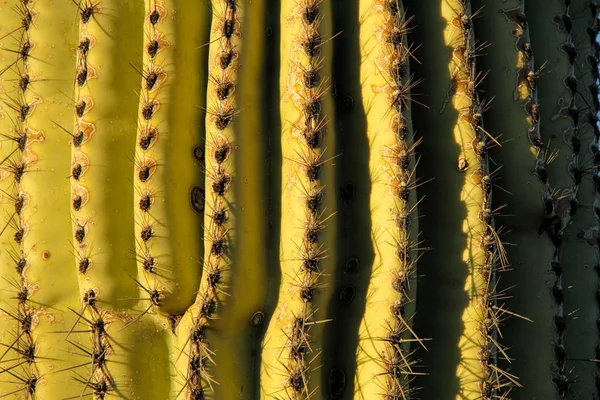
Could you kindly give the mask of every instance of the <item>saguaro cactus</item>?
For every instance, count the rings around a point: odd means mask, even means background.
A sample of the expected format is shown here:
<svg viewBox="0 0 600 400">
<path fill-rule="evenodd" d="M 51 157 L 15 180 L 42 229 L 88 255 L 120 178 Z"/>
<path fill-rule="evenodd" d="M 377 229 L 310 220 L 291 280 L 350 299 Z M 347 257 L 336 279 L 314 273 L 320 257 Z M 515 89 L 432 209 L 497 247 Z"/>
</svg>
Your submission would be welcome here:
<svg viewBox="0 0 600 400">
<path fill-rule="evenodd" d="M 599 4 L 592 0 L 507 0 L 501 3 L 478 0 L 143 0 L 0 0 L 0 399 L 378 399 L 599 399 L 599 226 L 598 23 Z"/>
</svg>

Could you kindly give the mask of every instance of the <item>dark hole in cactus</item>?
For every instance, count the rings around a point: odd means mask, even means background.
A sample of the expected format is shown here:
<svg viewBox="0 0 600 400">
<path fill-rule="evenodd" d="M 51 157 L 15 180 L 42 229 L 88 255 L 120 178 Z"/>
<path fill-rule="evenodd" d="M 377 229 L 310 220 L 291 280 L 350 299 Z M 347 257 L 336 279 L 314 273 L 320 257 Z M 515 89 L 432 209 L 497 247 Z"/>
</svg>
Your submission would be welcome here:
<svg viewBox="0 0 600 400">
<path fill-rule="evenodd" d="M 84 137 L 84 133 L 80 131 L 81 132 L 79 132 L 73 136 L 73 140 L 72 141 L 73 145 L 77 148 L 80 147 L 83 141 Z"/>
<path fill-rule="evenodd" d="M 144 257 L 143 262 L 143 268 L 146 272 L 150 273 L 154 273 L 155 271 L 155 258 L 153 257 Z"/>
<path fill-rule="evenodd" d="M 156 83 L 158 79 L 158 75 L 156 72 L 152 71 L 153 72 L 150 72 L 145 76 L 146 90 L 152 90 Z"/>
<path fill-rule="evenodd" d="M 568 113 L 573 122 L 574 127 L 579 125 L 579 110 L 576 105 L 571 105 L 568 109 Z"/>
<path fill-rule="evenodd" d="M 237 7 L 237 5 L 236 0 L 225 0 L 226 2 L 226 7 L 233 11 L 236 11 Z"/>
<path fill-rule="evenodd" d="M 21 227 L 19 227 L 14 235 L 14 240 L 17 244 L 21 244 L 24 236 L 24 229 Z"/>
<path fill-rule="evenodd" d="M 208 318 L 215 312 L 216 308 L 216 304 L 215 300 L 211 298 L 212 299 L 205 300 L 202 305 L 201 308 L 200 313 L 201 317 Z"/>
<path fill-rule="evenodd" d="M 318 71 L 313 69 L 308 69 L 310 70 L 305 71 L 303 79 L 304 79 L 304 84 L 306 88 L 310 89 L 314 88 L 318 85 L 320 78 Z"/>
<path fill-rule="evenodd" d="M 568 13 L 563 13 L 561 16 L 562 23 L 564 28 L 568 34 L 571 34 L 572 30 L 572 21 L 570 15 L 566 14 Z"/>
<path fill-rule="evenodd" d="M 231 63 L 233 59 L 234 54 L 233 50 L 228 50 L 222 52 L 219 58 L 219 64 L 221 69 L 224 70 L 228 68 Z"/>
<path fill-rule="evenodd" d="M 193 210 L 198 213 L 203 213 L 205 206 L 205 191 L 197 186 L 193 186 L 191 190 L 190 195 L 190 203 Z"/>
<path fill-rule="evenodd" d="M 82 87 L 86 83 L 88 75 L 88 71 L 86 65 L 83 65 L 80 71 L 78 71 L 76 79 L 78 86 Z"/>
<path fill-rule="evenodd" d="M 32 316 L 30 312 L 25 310 L 24 314 L 18 316 L 18 317 L 20 324 L 21 329 L 24 333 L 29 334 L 31 333 L 32 321 Z"/>
<path fill-rule="evenodd" d="M 28 57 L 32 46 L 29 40 L 25 40 L 22 45 L 20 51 L 20 55 L 23 61 L 26 61 Z"/>
<path fill-rule="evenodd" d="M 208 284 L 211 288 L 215 289 L 220 282 L 222 277 L 220 269 L 216 268 L 214 268 L 208 273 L 207 280 Z"/>
<path fill-rule="evenodd" d="M 392 287 L 396 292 L 401 294 L 406 293 L 408 282 L 403 276 L 397 276 L 392 282 Z"/>
<path fill-rule="evenodd" d="M 106 334 L 106 325 L 104 320 L 100 317 L 93 321 L 91 326 L 92 332 L 95 336 L 99 337 Z"/>
<path fill-rule="evenodd" d="M 228 39 L 231 39 L 235 29 L 235 21 L 230 19 L 226 19 L 224 22 L 222 32 L 224 36 Z"/>
<path fill-rule="evenodd" d="M 15 142 L 17 143 L 18 149 L 22 152 L 24 151 L 27 144 L 28 139 L 28 135 L 24 130 L 23 132 L 19 132 L 14 138 Z"/>
<path fill-rule="evenodd" d="M 161 291 L 159 290 L 154 290 L 150 291 L 150 299 L 153 305 L 158 306 L 159 306 L 163 298 L 163 295 Z"/>
<path fill-rule="evenodd" d="M 299 339 L 301 340 L 295 340 L 291 343 L 290 350 L 290 357 L 295 360 L 299 361 L 303 360 L 304 356 L 308 353 L 308 349 L 303 340 Z"/>
<path fill-rule="evenodd" d="M 25 268 L 27 264 L 27 260 L 25 258 L 21 258 L 17 260 L 16 261 L 16 270 L 18 274 L 22 274 L 22 273 Z"/>
<path fill-rule="evenodd" d="M 26 286 L 22 286 L 24 287 L 21 287 L 17 294 L 17 299 L 19 302 L 20 303 L 25 303 L 28 299 L 29 292 Z"/>
<path fill-rule="evenodd" d="M 29 9 L 25 8 L 23 11 L 23 17 L 21 23 L 21 25 L 25 31 L 28 31 L 31 25 L 33 18 L 33 17 Z"/>
<path fill-rule="evenodd" d="M 141 182 L 145 182 L 149 179 L 150 173 L 150 167 L 147 165 L 142 165 L 139 170 L 138 175 L 138 177 Z"/>
<path fill-rule="evenodd" d="M 151 40 L 148 44 L 146 48 L 148 54 L 150 58 L 154 58 L 156 55 L 159 49 L 159 44 L 157 40 Z"/>
<path fill-rule="evenodd" d="M 215 238 L 212 243 L 211 248 L 211 253 L 216 257 L 220 257 L 224 255 L 226 251 L 226 239 L 223 237 L 218 237 L 220 238 Z"/>
<path fill-rule="evenodd" d="M 389 13 L 393 16 L 397 16 L 400 10 L 399 11 L 399 6 L 398 1 L 400 0 L 388 0 L 386 3 L 386 8 Z"/>
<path fill-rule="evenodd" d="M 203 162 L 204 160 L 204 149 L 200 146 L 196 146 L 193 150 L 193 155 L 196 160 L 200 162 Z"/>
<path fill-rule="evenodd" d="M 576 197 L 572 197 L 570 200 L 569 214 L 570 216 L 574 216 L 576 213 L 578 209 L 579 205 L 579 203 Z"/>
<path fill-rule="evenodd" d="M 150 101 L 145 104 L 142 109 L 142 115 L 144 119 L 148 121 L 152 118 L 154 112 L 155 104 L 154 102 Z"/>
<path fill-rule="evenodd" d="M 151 226 L 148 225 L 143 227 L 140 233 L 140 236 L 143 241 L 146 242 L 151 239 L 151 238 L 153 234 L 153 230 Z"/>
<path fill-rule="evenodd" d="M 230 153 L 231 149 L 231 146 L 227 143 L 221 143 L 215 147 L 214 156 L 215 161 L 219 164 L 223 163 L 227 158 Z"/>
<path fill-rule="evenodd" d="M 563 290 L 558 281 L 556 281 L 553 286 L 552 291 L 552 295 L 557 304 L 557 305 L 561 305 L 563 303 L 564 299 L 564 295 Z"/>
<path fill-rule="evenodd" d="M 322 44 L 322 38 L 319 34 L 314 34 L 309 37 L 302 43 L 302 47 L 305 53 L 310 57 L 315 57 L 319 53 L 320 47 Z"/>
<path fill-rule="evenodd" d="M 305 386 L 304 375 L 303 371 L 298 367 L 290 373 L 290 375 L 288 379 L 288 385 L 291 387 L 293 391 L 297 393 L 301 393 Z"/>
<path fill-rule="evenodd" d="M 82 117 L 85 111 L 87 105 L 85 101 L 83 100 L 82 100 L 76 104 L 75 109 L 77 117 L 80 118 Z"/>
<path fill-rule="evenodd" d="M 104 365 L 106 361 L 106 349 L 102 347 L 104 346 L 101 344 L 100 348 L 97 348 L 93 349 L 92 356 L 92 368 L 102 368 Z"/>
<path fill-rule="evenodd" d="M 223 81 L 218 83 L 216 88 L 216 92 L 218 99 L 222 101 L 226 99 L 232 94 L 234 87 L 234 86 L 233 82 L 229 81 Z"/>
<path fill-rule="evenodd" d="M 551 241 L 556 248 L 560 247 L 562 243 L 563 239 L 563 234 L 561 230 L 562 222 L 560 216 L 552 216 L 554 217 L 545 218 L 542 224 L 541 229 L 546 232 Z"/>
<path fill-rule="evenodd" d="M 543 184 L 547 184 L 548 180 L 548 173 L 547 168 L 543 160 L 538 160 L 535 171 L 538 176 L 539 176 L 540 180 Z"/>
<path fill-rule="evenodd" d="M 358 258 L 351 258 L 346 261 L 346 270 L 349 272 L 354 272 L 358 270 L 359 266 L 359 262 Z"/>
<path fill-rule="evenodd" d="M 170 315 L 167 317 L 169 325 L 172 333 L 174 334 L 176 333 L 176 329 L 183 316 L 184 315 Z"/>
<path fill-rule="evenodd" d="M 584 174 L 585 172 L 584 170 L 577 166 L 576 166 L 572 168 L 573 178 L 576 185 L 580 185 Z"/>
<path fill-rule="evenodd" d="M 19 87 L 22 92 L 25 92 L 27 89 L 30 83 L 30 77 L 28 74 L 24 74 L 21 78 L 19 82 Z"/>
<path fill-rule="evenodd" d="M 222 130 L 226 128 L 231 122 L 233 119 L 234 113 L 234 109 L 229 109 L 231 110 L 222 110 L 215 115 L 215 125 L 218 130 Z"/>
<path fill-rule="evenodd" d="M 91 4 L 84 8 L 80 8 L 80 10 L 81 20 L 83 24 L 86 24 L 94 14 L 95 10 L 94 11 L 94 6 Z"/>
<path fill-rule="evenodd" d="M 212 184 L 212 188 L 213 192 L 219 196 L 223 196 L 225 194 L 229 187 L 232 178 L 228 175 L 222 172 L 220 172 L 216 177 Z"/>
<path fill-rule="evenodd" d="M 37 384 L 39 379 L 37 376 L 34 375 L 26 379 L 25 383 L 26 385 L 26 389 L 29 395 L 33 396 L 35 392 Z"/>
<path fill-rule="evenodd" d="M 574 134 L 571 138 L 571 142 L 574 153 L 577 154 L 580 152 L 581 146 L 581 140 L 579 136 L 575 135 Z"/>
<path fill-rule="evenodd" d="M 309 148 L 314 149 L 318 147 L 320 143 L 322 135 L 322 132 L 317 125 L 317 128 L 313 128 L 311 125 L 310 127 L 308 127 L 303 131 L 303 135 L 306 143 Z"/>
<path fill-rule="evenodd" d="M 157 9 L 155 8 L 150 15 L 149 18 L 150 23 L 154 26 L 155 25 L 158 23 L 160 16 L 160 15 Z"/>
<path fill-rule="evenodd" d="M 143 131 L 140 136 L 139 141 L 138 143 L 141 149 L 145 151 L 153 144 L 157 137 L 157 133 L 156 129 L 152 127 L 149 127 Z"/>
<path fill-rule="evenodd" d="M 205 328 L 202 324 L 202 326 L 195 326 L 193 330 L 192 329 L 191 339 L 193 343 L 197 345 L 203 342 L 205 337 Z"/>
<path fill-rule="evenodd" d="M 356 291 L 355 287 L 350 285 L 347 285 L 341 289 L 339 296 L 340 302 L 341 300 L 342 304 L 346 304 L 346 305 L 351 303 L 355 297 Z"/>
<path fill-rule="evenodd" d="M 305 23 L 309 25 L 313 24 L 316 20 L 319 12 L 318 5 L 316 2 L 311 4 L 307 4 L 302 11 L 302 17 Z"/>
<path fill-rule="evenodd" d="M 223 208 L 219 208 L 214 210 L 212 217 L 214 221 L 217 226 L 221 226 L 224 225 L 228 218 L 228 216 L 227 211 Z"/>
<path fill-rule="evenodd" d="M 74 236 L 78 243 L 82 243 L 85 238 L 85 234 L 86 234 L 85 230 L 85 226 L 81 225 L 78 225 L 75 230 L 75 234 Z"/>
<path fill-rule="evenodd" d="M 309 162 L 306 166 L 306 174 L 309 181 L 314 182 L 318 180 L 321 169 L 321 164 L 319 161 L 315 160 L 316 161 Z"/>
<path fill-rule="evenodd" d="M 386 38 L 386 42 L 393 45 L 395 47 L 393 48 L 398 48 L 402 43 L 402 41 L 404 33 L 399 29 L 395 27 L 388 33 L 388 34 Z"/>
<path fill-rule="evenodd" d="M 24 196 L 20 193 L 16 197 L 14 206 L 15 208 L 15 213 L 18 215 L 20 215 L 22 211 L 24 204 L 24 200 L 25 200 Z"/>
<path fill-rule="evenodd" d="M 22 176 L 24 175 L 26 166 L 23 162 L 18 162 L 11 166 L 14 178 L 17 183 L 20 183 Z"/>
<path fill-rule="evenodd" d="M 190 391 L 191 393 L 191 400 L 205 400 L 205 394 L 204 389 L 198 386 L 193 386 Z"/>
<path fill-rule="evenodd" d="M 347 203 L 354 199 L 355 195 L 355 185 L 351 182 L 347 182 L 341 186 L 340 193 L 342 198 L 345 203 Z"/>
<path fill-rule="evenodd" d="M 151 206 L 152 202 L 152 198 L 150 194 L 146 194 L 142 195 L 139 201 L 139 206 L 141 211 L 148 212 Z"/>
<path fill-rule="evenodd" d="M 577 52 L 575 46 L 571 43 L 567 43 L 562 46 L 562 50 L 566 53 L 569 59 L 569 64 L 573 65 L 575 61 L 577 56 Z"/>
<path fill-rule="evenodd" d="M 31 110 L 31 106 L 27 104 L 24 104 L 20 106 L 20 117 L 23 122 L 27 117 L 29 114 Z"/>
<path fill-rule="evenodd" d="M 551 262 L 551 268 L 554 274 L 559 278 L 561 277 L 562 273 L 563 270 L 562 265 L 559 261 L 555 260 L 554 260 L 552 261 Z"/>
<path fill-rule="evenodd" d="M 85 57 L 88 54 L 91 43 L 90 39 L 86 37 L 78 44 L 78 50 L 81 54 L 81 55 Z"/>
<path fill-rule="evenodd" d="M 318 259 L 316 255 L 312 254 L 308 254 L 302 261 L 302 263 L 301 268 L 304 270 L 308 272 L 316 272 L 318 267 Z"/>
<path fill-rule="evenodd" d="M 300 297 L 303 301 L 308 302 L 313 298 L 314 292 L 314 287 L 310 285 L 301 288 L 300 293 Z"/>
<path fill-rule="evenodd" d="M 566 322 L 564 318 L 564 317 L 556 315 L 554 318 L 554 325 L 559 336 L 562 336 L 563 334 L 566 330 Z"/>
<path fill-rule="evenodd" d="M 305 238 L 308 243 L 314 244 L 318 242 L 319 236 L 319 232 L 320 228 L 318 224 L 318 223 L 313 221 L 308 224 L 305 230 Z"/>
<path fill-rule="evenodd" d="M 572 76 L 568 76 L 565 80 L 566 83 L 570 91 L 572 96 L 575 96 L 578 91 L 577 84 L 577 80 L 576 78 Z"/>
<path fill-rule="evenodd" d="M 81 164 L 77 164 L 73 166 L 72 171 L 72 176 L 75 180 L 79 180 L 83 169 Z"/>
<path fill-rule="evenodd" d="M 344 113 L 345 113 L 349 112 L 352 108 L 354 104 L 354 101 L 352 96 L 348 94 L 343 97 L 341 102 L 340 105 L 340 110 Z"/>
<path fill-rule="evenodd" d="M 74 210 L 78 212 L 81 208 L 82 204 L 82 198 L 80 195 L 76 195 L 73 199 L 72 205 Z"/>
<path fill-rule="evenodd" d="M 306 204 L 307 208 L 311 214 L 315 215 L 318 211 L 322 201 L 322 193 L 318 192 L 320 193 L 316 193 L 308 195 L 306 199 Z"/>
<path fill-rule="evenodd" d="M 252 316 L 250 322 L 252 326 L 257 327 L 261 326 L 264 322 L 265 318 L 265 316 L 264 312 L 260 311 L 256 311 Z"/>
<path fill-rule="evenodd" d="M 89 289 L 85 291 L 83 299 L 84 304 L 93 308 L 95 307 L 96 303 L 96 293 L 93 289 Z"/>
</svg>

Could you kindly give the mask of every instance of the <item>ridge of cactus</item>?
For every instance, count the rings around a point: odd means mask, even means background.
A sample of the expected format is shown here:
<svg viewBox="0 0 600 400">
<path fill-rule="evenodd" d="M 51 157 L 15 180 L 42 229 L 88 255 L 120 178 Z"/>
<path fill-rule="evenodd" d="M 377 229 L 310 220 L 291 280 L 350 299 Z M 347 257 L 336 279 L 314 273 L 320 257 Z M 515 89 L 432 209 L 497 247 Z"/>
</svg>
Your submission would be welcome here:
<svg viewBox="0 0 600 400">
<path fill-rule="evenodd" d="M 323 324 L 328 321 L 327 306 L 332 296 L 331 277 L 337 264 L 336 255 L 331 249 L 335 236 L 335 224 L 332 218 L 336 210 L 335 179 L 332 161 L 335 156 L 335 130 L 332 99 L 329 90 L 331 83 L 331 0 L 287 0 L 281 2 L 281 67 L 280 86 L 283 94 L 280 105 L 282 125 L 282 180 L 280 261 L 281 278 L 278 303 L 265 335 L 261 371 L 261 398 L 307 399 L 326 389 L 327 384 L 320 379 L 322 375 L 315 370 L 321 363 L 325 350 L 318 347 L 323 335 Z"/>
<path fill-rule="evenodd" d="M 371 107 L 365 110 L 370 151 L 369 164 L 372 186 L 370 197 L 370 212 L 372 216 L 372 235 L 375 254 L 368 292 L 368 298 L 360 328 L 357 358 L 362 361 L 357 365 L 354 394 L 356 398 L 368 399 L 377 393 L 383 398 L 410 398 L 416 390 L 411 381 L 418 370 L 410 346 L 413 341 L 425 345 L 411 327 L 415 311 L 416 277 L 416 263 L 419 251 L 417 201 L 416 189 L 422 182 L 416 175 L 416 162 L 415 151 L 420 139 L 415 141 L 412 130 L 410 109 L 411 93 L 417 84 L 410 72 L 409 61 L 412 56 L 407 37 L 410 22 L 401 3 L 397 0 L 378 1 L 373 8 L 372 2 L 360 2 L 359 12 L 368 16 L 361 25 L 361 66 L 362 98 Z"/>
</svg>

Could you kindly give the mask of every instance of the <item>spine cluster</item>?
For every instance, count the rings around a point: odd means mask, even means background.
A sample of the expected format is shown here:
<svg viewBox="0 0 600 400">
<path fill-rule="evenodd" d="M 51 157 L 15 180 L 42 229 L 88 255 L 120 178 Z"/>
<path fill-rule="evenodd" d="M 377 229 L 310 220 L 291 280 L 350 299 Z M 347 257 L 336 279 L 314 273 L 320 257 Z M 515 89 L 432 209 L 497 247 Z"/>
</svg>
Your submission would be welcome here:
<svg viewBox="0 0 600 400">
<path fill-rule="evenodd" d="M 4 191 L 0 197 L 5 197 L 14 208 L 6 216 L 8 221 L 1 228 L 0 235 L 12 234 L 13 245 L 9 254 L 13 261 L 18 277 L 9 282 L 16 290 L 17 305 L 14 310 L 2 310 L 17 323 L 13 342 L 3 343 L 0 352 L 0 374 L 3 380 L 13 381 L 19 387 L 8 395 L 18 396 L 21 392 L 24 398 L 34 398 L 37 385 L 41 379 L 36 360 L 37 351 L 33 331 L 37 320 L 35 306 L 30 300 L 33 288 L 28 281 L 26 274 L 27 269 L 32 267 L 28 260 L 25 242 L 30 226 L 23 216 L 24 209 L 29 206 L 32 200 L 28 194 L 24 185 L 24 176 L 35 165 L 37 158 L 31 147 L 32 143 L 44 141 L 43 135 L 29 126 L 28 119 L 39 100 L 32 92 L 31 87 L 36 78 L 29 73 L 28 62 L 34 51 L 34 44 L 30 39 L 30 32 L 33 27 L 35 16 L 33 5 L 27 0 L 20 0 L 14 9 L 19 13 L 21 25 L 13 30 L 11 36 L 16 38 L 17 48 L 4 50 L 16 59 L 0 71 L 0 76 L 9 72 L 15 76 L 15 86 L 14 97 L 7 93 L 3 99 L 4 118 L 12 121 L 13 126 L 10 132 L 1 132 L 4 139 L 3 146 L 11 148 L 0 159 L 0 181 L 6 181 L 8 185 L 3 184 L 9 191 Z"/>
<path fill-rule="evenodd" d="M 385 368 L 385 399 L 400 399 L 409 398 L 416 389 L 409 385 L 415 373 L 410 343 L 420 339 L 416 338 L 411 326 L 413 316 L 409 311 L 409 305 L 413 300 L 410 288 L 416 277 L 416 263 L 418 256 L 418 244 L 412 225 L 417 217 L 416 194 L 417 181 L 416 177 L 415 150 L 420 141 L 415 141 L 410 124 L 410 114 L 409 107 L 411 91 L 416 84 L 409 74 L 409 63 L 412 50 L 407 46 L 410 19 L 406 20 L 400 0 L 385 0 L 380 4 L 383 46 L 376 63 L 388 82 L 385 92 L 390 107 L 389 112 L 393 113 L 389 128 L 395 139 L 395 145 L 384 148 L 384 158 L 389 161 L 387 183 L 390 194 L 394 197 L 394 205 L 395 209 L 391 210 L 397 229 L 395 235 L 395 254 L 399 262 L 389 264 L 392 287 L 397 294 L 397 298 L 390 306 L 390 316 L 387 320 L 388 331 L 387 336 L 381 339 L 386 343 L 385 353 L 381 354 Z"/>
<path fill-rule="evenodd" d="M 211 40 L 210 80 L 208 97 L 209 103 L 210 127 L 207 131 L 207 146 L 205 154 L 207 168 L 206 179 L 207 206 L 205 224 L 206 238 L 209 244 L 205 253 L 203 279 L 198 299 L 199 305 L 189 338 L 190 345 L 186 384 L 189 399 L 201 399 L 211 390 L 214 382 L 207 368 L 209 364 L 214 364 L 211 357 L 213 353 L 206 337 L 206 331 L 222 303 L 221 298 L 225 293 L 226 276 L 231 263 L 229 248 L 230 244 L 231 204 L 229 193 L 232 189 L 233 175 L 233 165 L 229 162 L 234 146 L 234 137 L 231 124 L 237 112 L 235 99 L 236 75 L 238 52 L 234 39 L 241 34 L 239 21 L 237 14 L 239 6 L 237 0 L 221 0 L 214 10 L 216 21 L 211 39 L 216 35 L 216 40 Z"/>
</svg>

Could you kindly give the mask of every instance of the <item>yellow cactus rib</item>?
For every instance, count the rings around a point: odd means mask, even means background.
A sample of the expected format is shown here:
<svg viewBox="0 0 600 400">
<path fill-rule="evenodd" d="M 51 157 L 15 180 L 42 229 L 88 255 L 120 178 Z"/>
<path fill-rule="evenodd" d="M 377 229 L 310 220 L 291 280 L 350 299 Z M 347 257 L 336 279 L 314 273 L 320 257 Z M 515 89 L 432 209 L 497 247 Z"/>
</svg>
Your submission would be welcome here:
<svg viewBox="0 0 600 400">
<path fill-rule="evenodd" d="M 130 1 L 103 0 L 95 3 L 87 0 L 77 5 L 79 16 L 79 43 L 77 47 L 77 66 L 74 84 L 75 92 L 75 128 L 72 134 L 71 181 L 72 230 L 81 296 L 90 290 L 96 291 L 96 296 L 106 306 L 118 308 L 133 304 L 138 291 L 136 284 L 132 278 L 137 275 L 132 240 L 134 236 L 133 193 L 132 179 L 121 172 L 133 168 L 131 151 L 134 147 L 138 98 L 134 94 L 140 90 L 139 76 L 131 66 L 124 64 L 121 60 L 134 60 L 138 54 L 131 49 L 142 48 L 142 21 L 143 5 Z"/>
<path fill-rule="evenodd" d="M 318 347 L 322 342 L 323 324 L 327 319 L 327 307 L 332 295 L 332 276 L 337 264 L 337 255 L 333 250 L 335 238 L 335 224 L 331 218 L 336 209 L 334 168 L 331 161 L 335 156 L 335 132 L 333 120 L 333 102 L 328 90 L 331 83 L 331 2 L 327 0 L 288 0 L 281 3 L 281 69 L 280 84 L 282 96 L 281 105 L 282 137 L 282 202 L 280 254 L 281 280 L 278 303 L 265 335 L 261 371 L 261 398 L 306 399 L 327 388 L 317 368 L 322 364 L 323 351 Z"/>
<path fill-rule="evenodd" d="M 368 291 L 366 308 L 360 329 L 354 399 L 371 399 L 376 393 L 382 398 L 410 398 L 416 389 L 410 383 L 417 372 L 410 348 L 412 342 L 421 342 L 411 327 L 415 310 L 414 303 L 416 292 L 416 264 L 418 245 L 417 201 L 416 188 L 420 182 L 416 177 L 415 149 L 418 144 L 413 137 L 410 109 L 410 94 L 415 85 L 408 65 L 412 52 L 407 44 L 408 24 L 402 4 L 397 0 L 383 0 L 375 3 L 368 1 L 360 1 L 359 14 L 367 16 L 360 26 L 362 99 L 369 107 L 366 113 L 367 131 L 370 147 L 369 167 L 373 184 L 370 196 L 370 208 L 375 255 Z"/>
<path fill-rule="evenodd" d="M 521 386 L 510 393 L 521 398 L 556 398 L 558 392 L 552 379 L 558 376 L 553 374 L 554 358 L 553 346 L 564 331 L 564 317 L 561 301 L 555 300 L 562 292 L 560 277 L 550 272 L 555 264 L 558 246 L 562 243 L 563 215 L 564 209 L 551 190 L 548 164 L 556 157 L 544 143 L 541 136 L 540 108 L 537 80 L 542 73 L 534 67 L 535 46 L 531 45 L 524 1 L 510 0 L 490 9 L 485 1 L 473 0 L 474 7 L 486 7 L 482 16 L 474 22 L 480 39 L 491 43 L 489 52 L 478 61 L 480 71 L 490 72 L 481 87 L 488 96 L 494 96 L 494 102 L 484 114 L 487 130 L 502 136 L 503 149 L 493 149 L 492 160 L 502 167 L 502 175 L 497 184 L 500 189 L 494 192 L 501 204 L 506 203 L 506 214 L 496 218 L 507 230 L 504 240 L 512 245 L 505 247 L 512 268 L 503 276 L 502 287 L 510 287 L 512 296 L 506 300 L 507 308 L 517 315 L 531 318 L 529 322 L 519 319 L 508 320 L 503 330 L 504 343 L 511 343 L 511 355 L 517 361 L 501 363 L 502 367 L 519 377 Z"/>
<path fill-rule="evenodd" d="M 454 108 L 457 114 L 454 130 L 455 143 L 460 146 L 457 168 L 465 175 L 461 198 L 467 210 L 463 226 L 467 241 L 462 260 L 468 265 L 468 273 L 464 288 L 469 300 L 463 312 L 464 331 L 459 340 L 460 360 L 456 371 L 460 387 L 457 398 L 466 399 L 484 399 L 505 398 L 511 385 L 517 383 L 515 377 L 499 369 L 496 360 L 500 357 L 508 359 L 504 346 L 498 342 L 500 325 L 507 311 L 496 303 L 501 294 L 496 292 L 496 271 L 507 266 L 504 249 L 495 229 L 491 200 L 492 178 L 488 165 L 487 150 L 497 140 L 482 127 L 482 112 L 487 105 L 478 98 L 477 87 L 483 77 L 475 70 L 475 55 L 477 51 L 474 36 L 472 19 L 481 11 L 472 13 L 470 1 L 455 0 L 442 2 L 442 16 L 447 23 L 444 33 L 445 43 L 452 48 L 452 57 L 449 64 L 450 82 L 446 106 Z"/>
<path fill-rule="evenodd" d="M 57 399 L 79 395 L 66 369 L 72 367 L 73 359 L 67 355 L 75 349 L 68 341 L 58 339 L 57 331 L 69 331 L 77 316 L 67 308 L 79 309 L 79 292 L 64 288 L 77 288 L 77 274 L 72 265 L 71 227 L 68 221 L 70 213 L 69 166 L 70 151 L 69 136 L 60 128 L 72 124 L 71 103 L 63 93 L 69 93 L 75 73 L 75 66 L 72 61 L 77 43 L 77 31 L 72 29 L 72 5 L 66 3 L 60 6 L 52 5 L 47 2 L 30 2 L 22 6 L 23 26 L 28 28 L 26 36 L 31 45 L 31 53 L 20 70 L 19 88 L 26 104 L 35 104 L 24 122 L 22 139 L 33 163 L 28 168 L 36 173 L 25 173 L 21 180 L 21 194 L 25 199 L 22 211 L 22 216 L 28 227 L 23 239 L 23 252 L 27 265 L 23 273 L 23 286 L 21 294 L 30 301 L 29 307 L 34 313 L 34 327 L 32 335 L 39 382 L 36 386 L 35 395 L 45 399 Z M 56 37 L 63 38 L 57 42 Z"/>
<path fill-rule="evenodd" d="M 6 324 L 15 330 L 9 332 L 9 337 L 3 338 L 0 372 L 2 380 L 11 382 L 9 389 L 3 388 L 3 398 L 8 396 L 30 398 L 37 396 L 37 389 L 41 381 L 37 335 L 34 330 L 40 322 L 43 311 L 30 300 L 36 287 L 28 278 L 28 272 L 32 267 L 27 248 L 31 244 L 24 241 L 30 238 L 31 224 L 37 222 L 31 215 L 31 211 L 42 198 L 33 198 L 37 193 L 30 193 L 30 180 L 25 178 L 35 168 L 39 168 L 38 162 L 39 158 L 33 147 L 36 142 L 43 141 L 43 135 L 29 128 L 29 118 L 40 101 L 39 97 L 32 95 L 30 88 L 30 62 L 34 45 L 31 40 L 33 13 L 30 3 L 14 2 L 12 4 L 14 16 L 8 22 L 16 25 L 15 29 L 3 37 L 13 36 L 15 47 L 2 49 L 15 61 L 8 61 L 3 68 L 3 79 L 9 78 L 7 72 L 11 70 L 11 81 L 12 90 L 8 89 L 8 85 L 4 86 L 3 95 L 2 125 L 3 130 L 4 154 L 0 163 L 3 185 L 3 193 L 7 222 L 2 229 L 2 235 L 11 234 L 12 244 L 5 247 L 7 268 L 11 268 L 15 273 L 3 277 L 12 288 L 6 288 L 7 295 L 0 304 L 0 308 L 7 317 L 14 320 Z"/>
<path fill-rule="evenodd" d="M 135 236 L 138 272 L 145 285 L 160 291 L 162 296 L 158 308 L 161 312 L 174 316 L 182 315 L 193 302 L 199 286 L 201 272 L 200 261 L 202 257 L 201 226 L 201 215 L 203 208 L 203 189 L 199 187 L 201 169 L 198 162 L 194 157 L 193 150 L 199 143 L 203 130 L 198 128 L 198 112 L 195 107 L 199 103 L 201 76 L 197 72 L 200 59 L 195 55 L 198 37 L 185 32 L 186 26 L 181 26 L 181 15 L 201 15 L 207 11 L 203 4 L 180 6 L 174 1 L 146 0 L 145 5 L 143 63 L 139 72 L 142 76 L 135 158 L 134 184 L 135 188 L 134 203 L 136 225 Z"/>
<path fill-rule="evenodd" d="M 79 23 L 79 34 L 74 84 L 75 126 L 71 136 L 71 218 L 76 270 L 79 277 L 80 303 L 75 324 L 69 333 L 87 332 L 91 347 L 77 337 L 72 340 L 88 360 L 88 372 L 79 374 L 77 387 L 83 396 L 96 392 L 105 393 L 123 390 L 124 381 L 133 380 L 135 371 L 130 364 L 123 364 L 113 361 L 135 350 L 121 346 L 113 338 L 136 334 L 138 328 L 122 333 L 115 331 L 122 321 L 128 321 L 124 328 L 132 324 L 127 314 L 120 310 L 139 303 L 144 309 L 156 300 L 155 293 L 150 291 L 140 297 L 134 251 L 134 228 L 133 187 L 130 174 L 122 173 L 135 169 L 131 151 L 135 148 L 136 120 L 140 80 L 134 68 L 122 60 L 129 60 L 133 65 L 140 54 L 131 50 L 142 48 L 144 5 L 134 1 L 104 0 L 94 2 L 87 0 L 74 4 Z M 165 378 L 151 382 L 157 385 Z M 142 321 L 138 315 L 133 321 Z"/>
<path fill-rule="evenodd" d="M 223 1 L 215 4 L 209 52 L 210 81 L 208 85 L 207 102 L 208 107 L 206 152 L 207 180 L 205 272 L 198 298 L 198 306 L 191 309 L 191 318 L 185 317 L 179 335 L 185 338 L 188 366 L 186 377 L 188 395 L 193 398 L 201 393 L 220 398 L 256 399 L 258 387 L 257 354 L 260 346 L 258 332 L 265 318 L 262 308 L 267 294 L 265 283 L 268 279 L 267 266 L 267 248 L 261 244 L 267 229 L 267 209 L 260 194 L 266 192 L 267 166 L 264 155 L 265 112 L 257 109 L 265 76 L 261 69 L 265 48 L 264 22 L 266 9 L 264 1 Z M 227 122 L 220 113 L 227 110 L 233 119 Z M 255 29 L 247 30 L 243 29 L 250 20 Z M 199 360 L 206 363 L 205 370 L 198 365 Z M 236 55 L 227 63 L 230 54 Z M 223 177 L 229 181 L 224 187 Z"/>
</svg>

